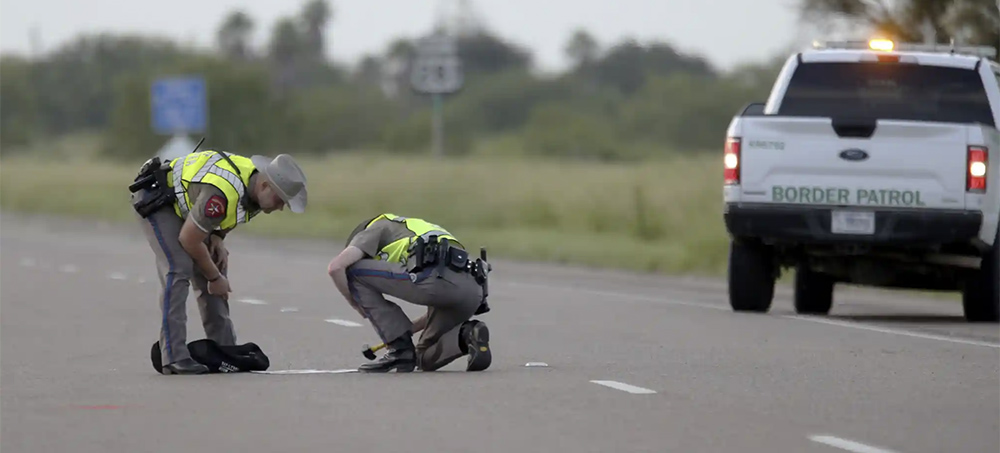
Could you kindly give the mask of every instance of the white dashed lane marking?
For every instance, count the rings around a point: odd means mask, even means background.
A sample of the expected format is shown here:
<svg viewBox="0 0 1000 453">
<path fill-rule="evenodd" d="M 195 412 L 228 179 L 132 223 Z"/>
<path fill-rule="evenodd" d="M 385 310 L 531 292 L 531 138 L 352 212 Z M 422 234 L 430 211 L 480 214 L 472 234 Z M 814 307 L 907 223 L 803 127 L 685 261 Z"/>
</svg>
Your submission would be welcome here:
<svg viewBox="0 0 1000 453">
<path fill-rule="evenodd" d="M 118 280 L 120 281 L 127 280 L 127 276 L 125 274 L 117 272 L 115 272 L 108 275 L 108 278 L 114 280 Z"/>
<path fill-rule="evenodd" d="M 636 394 L 654 394 L 657 393 L 653 390 L 624 383 L 616 381 L 604 380 L 591 380 L 590 382 L 625 392 Z"/>
<path fill-rule="evenodd" d="M 280 312 L 285 313 L 298 312 L 299 310 L 298 308 L 292 307 L 284 307 L 286 308 L 281 308 Z"/>
<path fill-rule="evenodd" d="M 825 435 L 816 435 L 808 437 L 812 441 L 855 453 L 897 453 L 894 451 L 868 445 L 858 442 L 833 436 Z"/>
<path fill-rule="evenodd" d="M 361 327 L 361 324 L 351 321 L 340 319 L 325 319 L 326 322 L 349 327 Z"/>
</svg>

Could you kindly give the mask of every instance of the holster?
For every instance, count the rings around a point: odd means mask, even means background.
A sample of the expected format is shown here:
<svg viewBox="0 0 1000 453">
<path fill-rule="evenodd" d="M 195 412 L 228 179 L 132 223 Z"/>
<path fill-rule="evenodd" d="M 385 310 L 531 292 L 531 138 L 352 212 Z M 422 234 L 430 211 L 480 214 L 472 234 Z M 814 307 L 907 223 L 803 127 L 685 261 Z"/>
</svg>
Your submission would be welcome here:
<svg viewBox="0 0 1000 453">
<path fill-rule="evenodd" d="M 141 196 L 134 198 L 133 207 L 142 218 L 146 218 L 155 212 L 167 206 L 171 206 L 176 199 L 174 191 L 168 185 L 167 176 L 171 169 L 168 165 L 164 165 L 157 156 L 144 163 L 134 181 L 129 187 L 131 194 L 142 191 Z"/>
</svg>

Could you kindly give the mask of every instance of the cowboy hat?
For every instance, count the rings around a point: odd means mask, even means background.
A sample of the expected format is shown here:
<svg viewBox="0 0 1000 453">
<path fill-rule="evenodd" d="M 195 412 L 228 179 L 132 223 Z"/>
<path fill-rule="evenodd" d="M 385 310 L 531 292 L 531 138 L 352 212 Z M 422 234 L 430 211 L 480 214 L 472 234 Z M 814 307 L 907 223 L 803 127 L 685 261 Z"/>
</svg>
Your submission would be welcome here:
<svg viewBox="0 0 1000 453">
<path fill-rule="evenodd" d="M 302 213 L 307 204 L 306 176 L 291 156 L 287 154 L 280 154 L 272 159 L 266 156 L 255 155 L 250 158 L 256 168 L 271 184 L 281 199 L 288 204 L 291 211 L 295 213 Z"/>
</svg>

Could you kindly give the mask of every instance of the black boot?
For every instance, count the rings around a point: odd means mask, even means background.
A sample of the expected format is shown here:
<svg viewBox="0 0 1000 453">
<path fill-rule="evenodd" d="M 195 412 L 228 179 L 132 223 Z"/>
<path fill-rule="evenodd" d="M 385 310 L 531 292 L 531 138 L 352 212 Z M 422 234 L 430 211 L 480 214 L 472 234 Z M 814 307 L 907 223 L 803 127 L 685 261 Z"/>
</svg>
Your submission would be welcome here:
<svg viewBox="0 0 1000 453">
<path fill-rule="evenodd" d="M 467 371 L 482 371 L 489 367 L 491 363 L 491 352 L 489 344 L 489 332 L 488 328 L 484 322 L 477 320 L 471 320 L 463 324 L 460 334 L 461 347 L 462 351 L 468 354 L 468 358 Z"/>
<path fill-rule="evenodd" d="M 358 368 L 360 372 L 369 372 L 384 373 L 389 371 L 395 369 L 397 373 L 410 372 L 414 371 L 416 364 L 416 358 L 415 347 L 410 334 L 406 334 L 389 343 L 387 353 L 379 359 L 375 361 L 363 364 Z"/>
<path fill-rule="evenodd" d="M 179 375 L 204 374 L 208 374 L 210 370 L 208 367 L 190 358 L 186 358 L 163 367 L 162 373 L 168 375 L 172 374 Z"/>
</svg>

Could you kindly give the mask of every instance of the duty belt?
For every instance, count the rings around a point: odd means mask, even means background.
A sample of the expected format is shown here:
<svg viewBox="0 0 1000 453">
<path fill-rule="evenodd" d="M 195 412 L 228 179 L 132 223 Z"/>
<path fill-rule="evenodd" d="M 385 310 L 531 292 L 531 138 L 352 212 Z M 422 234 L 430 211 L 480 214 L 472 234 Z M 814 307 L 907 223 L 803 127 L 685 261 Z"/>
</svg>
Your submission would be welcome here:
<svg viewBox="0 0 1000 453">
<path fill-rule="evenodd" d="M 426 239 L 422 236 L 418 237 L 408 250 L 408 260 L 410 264 L 408 271 L 416 273 L 435 266 L 440 270 L 446 267 L 458 272 L 468 271 L 468 253 L 463 249 L 451 246 L 447 238 L 440 238 L 436 235 L 431 235 Z"/>
<path fill-rule="evenodd" d="M 469 260 L 467 251 L 457 247 L 452 247 L 447 238 L 440 238 L 436 236 L 429 236 L 426 241 L 422 236 L 417 238 L 409 250 L 408 260 L 409 266 L 408 272 L 415 273 L 437 266 L 439 273 L 446 267 L 458 272 L 466 272 L 472 275 L 475 280 L 483 289 L 483 297 L 482 302 L 476 314 L 481 314 L 491 310 L 485 300 L 488 295 L 488 274 L 493 268 L 487 261 L 485 248 L 480 248 L 480 258 L 474 261 Z"/>
</svg>

